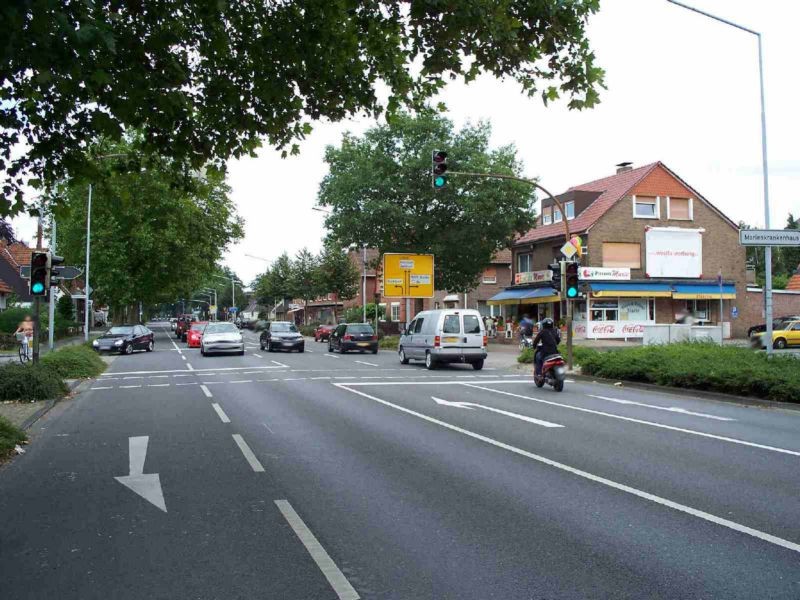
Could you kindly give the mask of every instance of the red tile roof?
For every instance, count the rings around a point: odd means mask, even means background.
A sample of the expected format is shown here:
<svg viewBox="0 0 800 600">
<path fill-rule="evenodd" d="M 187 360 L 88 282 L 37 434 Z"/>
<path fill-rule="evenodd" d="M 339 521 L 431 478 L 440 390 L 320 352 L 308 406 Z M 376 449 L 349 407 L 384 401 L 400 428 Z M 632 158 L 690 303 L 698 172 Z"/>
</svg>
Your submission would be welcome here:
<svg viewBox="0 0 800 600">
<path fill-rule="evenodd" d="M 12 293 L 13 291 L 1 278 L 0 281 L 0 293 Z"/>
<path fill-rule="evenodd" d="M 4 241 L 0 241 L 0 255 L 16 269 L 20 266 L 25 265 L 29 265 L 31 260 L 31 249 L 21 242 L 16 242 L 9 245 Z"/>
<path fill-rule="evenodd" d="M 589 228 L 620 199 L 626 195 L 630 190 L 661 163 L 656 162 L 592 182 L 570 187 L 567 191 L 582 191 L 601 192 L 600 196 L 573 220 L 569 222 L 571 233 L 583 233 Z M 532 229 L 516 240 L 518 244 L 556 237 L 560 237 L 564 232 L 563 222 L 544 226 Z"/>
<path fill-rule="evenodd" d="M 511 250 L 505 249 L 499 251 L 495 253 L 490 262 L 493 264 L 510 264 L 512 261 L 512 254 Z"/>
<path fill-rule="evenodd" d="M 800 264 L 794 274 L 789 279 L 785 290 L 796 291 L 800 291 Z"/>
</svg>

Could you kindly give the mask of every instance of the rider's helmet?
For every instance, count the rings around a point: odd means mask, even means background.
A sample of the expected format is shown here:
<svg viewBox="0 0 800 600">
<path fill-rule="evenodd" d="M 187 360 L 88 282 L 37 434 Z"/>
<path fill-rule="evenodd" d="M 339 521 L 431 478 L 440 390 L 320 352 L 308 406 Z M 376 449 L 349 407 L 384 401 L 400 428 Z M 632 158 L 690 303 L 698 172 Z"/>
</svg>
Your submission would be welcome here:
<svg viewBox="0 0 800 600">
<path fill-rule="evenodd" d="M 553 319 L 549 318 L 546 318 L 542 320 L 542 327 L 546 329 L 551 329 L 554 327 L 554 323 Z"/>
</svg>

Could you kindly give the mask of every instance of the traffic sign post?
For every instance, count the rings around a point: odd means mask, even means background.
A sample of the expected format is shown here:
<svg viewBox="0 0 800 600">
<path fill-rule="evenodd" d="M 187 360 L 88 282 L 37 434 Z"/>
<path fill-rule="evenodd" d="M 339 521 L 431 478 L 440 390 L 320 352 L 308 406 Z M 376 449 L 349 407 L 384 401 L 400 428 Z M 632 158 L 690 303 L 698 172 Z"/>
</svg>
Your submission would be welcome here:
<svg viewBox="0 0 800 600">
<path fill-rule="evenodd" d="M 56 266 L 52 268 L 52 273 L 51 278 L 56 277 L 61 280 L 72 280 L 81 276 L 83 272 L 81 268 L 73 266 Z M 24 279 L 30 279 L 30 268 L 29 264 L 24 266 L 20 266 L 20 277 Z"/>
<path fill-rule="evenodd" d="M 434 284 L 434 254 L 413 254 L 387 253 L 383 255 L 382 270 L 384 281 L 383 296 L 389 298 L 406 298 L 406 328 L 410 322 L 410 302 L 412 298 L 433 298 L 435 289 Z"/>
</svg>

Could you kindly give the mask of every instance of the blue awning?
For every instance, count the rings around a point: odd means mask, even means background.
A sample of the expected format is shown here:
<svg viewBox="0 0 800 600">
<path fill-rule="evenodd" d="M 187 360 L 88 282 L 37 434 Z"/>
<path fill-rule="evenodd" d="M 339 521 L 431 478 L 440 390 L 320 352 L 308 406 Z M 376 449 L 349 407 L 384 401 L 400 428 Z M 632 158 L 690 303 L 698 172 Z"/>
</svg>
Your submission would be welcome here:
<svg viewBox="0 0 800 600">
<path fill-rule="evenodd" d="M 672 296 L 677 299 L 720 299 L 720 286 L 716 283 L 710 282 L 701 284 L 697 283 L 689 284 L 674 284 L 672 287 L 674 291 Z M 732 299 L 736 297 L 736 293 L 735 286 L 731 284 L 722 284 L 722 299 Z"/>
<path fill-rule="evenodd" d="M 498 293 L 487 301 L 488 304 L 529 304 L 538 303 L 555 302 L 559 300 L 558 292 L 554 289 L 549 287 L 537 288 L 508 289 Z"/>
</svg>

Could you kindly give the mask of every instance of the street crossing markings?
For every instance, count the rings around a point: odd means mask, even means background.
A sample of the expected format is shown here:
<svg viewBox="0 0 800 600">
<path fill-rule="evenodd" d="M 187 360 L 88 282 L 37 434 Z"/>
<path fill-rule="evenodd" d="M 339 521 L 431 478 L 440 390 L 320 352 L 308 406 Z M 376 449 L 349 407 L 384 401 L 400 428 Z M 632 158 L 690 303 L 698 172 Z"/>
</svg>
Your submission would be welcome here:
<svg viewBox="0 0 800 600">
<path fill-rule="evenodd" d="M 462 383 L 462 385 L 513 397 L 574 410 L 608 417 L 626 421 L 708 438 L 771 451 L 800 457 L 800 452 L 733 438 L 668 425 L 604 412 L 545 400 L 538 398 L 488 388 L 475 384 Z"/>
<path fill-rule="evenodd" d="M 324 353 L 323 356 L 336 359 L 340 359 L 340 357 L 329 353 Z"/>
<path fill-rule="evenodd" d="M 258 460 L 255 455 L 240 434 L 233 434 L 232 436 L 238 446 L 254 472 L 264 472 L 264 468 Z"/>
<path fill-rule="evenodd" d="M 169 383 L 166 383 L 162 384 L 148 384 L 147 387 L 169 387 L 170 385 Z"/>
<path fill-rule="evenodd" d="M 187 365 L 186 365 L 189 371 L 194 371 L 194 370 L 191 364 L 187 363 Z"/>
<path fill-rule="evenodd" d="M 277 361 L 273 360 L 271 360 L 272 363 L 277 366 L 283 368 L 289 368 L 288 365 L 286 365 Z"/>
<path fill-rule="evenodd" d="M 361 598 L 314 535 L 287 500 L 274 500 L 286 520 L 330 584 L 340 600 L 357 600 Z"/>
<path fill-rule="evenodd" d="M 230 367 L 214 367 L 202 369 L 192 369 L 197 374 L 205 374 L 209 372 L 223 372 L 234 371 L 275 369 L 280 367 L 266 365 L 268 366 Z M 101 375 L 100 378 L 103 379 L 113 375 L 146 375 L 170 373 L 178 373 L 184 376 L 189 376 L 186 369 L 173 369 L 171 370 L 141 371 L 115 372 Z M 281 366 L 286 367 L 286 365 Z"/>
<path fill-rule="evenodd" d="M 254 353 L 253 356 L 259 358 L 263 358 L 263 356 L 259 354 Z"/>
<path fill-rule="evenodd" d="M 140 385 L 127 385 L 119 386 L 120 389 L 125 389 L 140 388 L 142 387 L 141 383 Z"/>
<path fill-rule="evenodd" d="M 113 386 L 95 386 L 89 389 L 96 390 L 100 390 L 113 389 Z"/>
<path fill-rule="evenodd" d="M 200 387 L 206 397 L 210 398 L 214 396 L 213 395 L 205 384 L 201 384 Z"/>
<path fill-rule="evenodd" d="M 600 395 L 586 394 L 590 397 L 625 405 L 632 405 L 671 412 L 723 421 L 734 421 L 737 419 L 722 417 L 705 413 L 689 411 L 685 409 L 677 407 L 667 407 L 649 404 L 633 401 L 603 396 Z"/>
<path fill-rule="evenodd" d="M 230 423 L 230 420 L 218 403 L 212 403 L 212 406 L 216 412 L 223 423 Z"/>
<path fill-rule="evenodd" d="M 252 380 L 233 380 L 235 381 L 226 382 L 231 384 L 246 383 L 251 383 L 254 381 Z"/>
<path fill-rule="evenodd" d="M 471 402 L 448 401 L 432 396 L 431 398 L 438 404 L 444 406 L 460 408 L 470 410 L 477 408 L 492 412 L 548 428 L 563 428 L 563 425 L 558 424 L 530 417 L 516 413 L 495 408 Z"/>
<path fill-rule="evenodd" d="M 717 516 L 614 481 L 570 466 L 547 458 L 443 421 L 354 389 L 350 389 L 346 384 L 333 383 L 333 385 L 397 410 L 494 446 L 558 469 L 565 471 L 586 479 L 699 518 L 751 536 L 784 548 L 800 553 L 800 544 L 775 536 Z M 479 387 L 472 384 L 462 384 L 471 387 Z"/>
<path fill-rule="evenodd" d="M 373 363 L 368 362 L 364 361 L 356 360 L 354 362 L 365 365 L 376 367 L 380 366 L 380 365 Z"/>
</svg>

